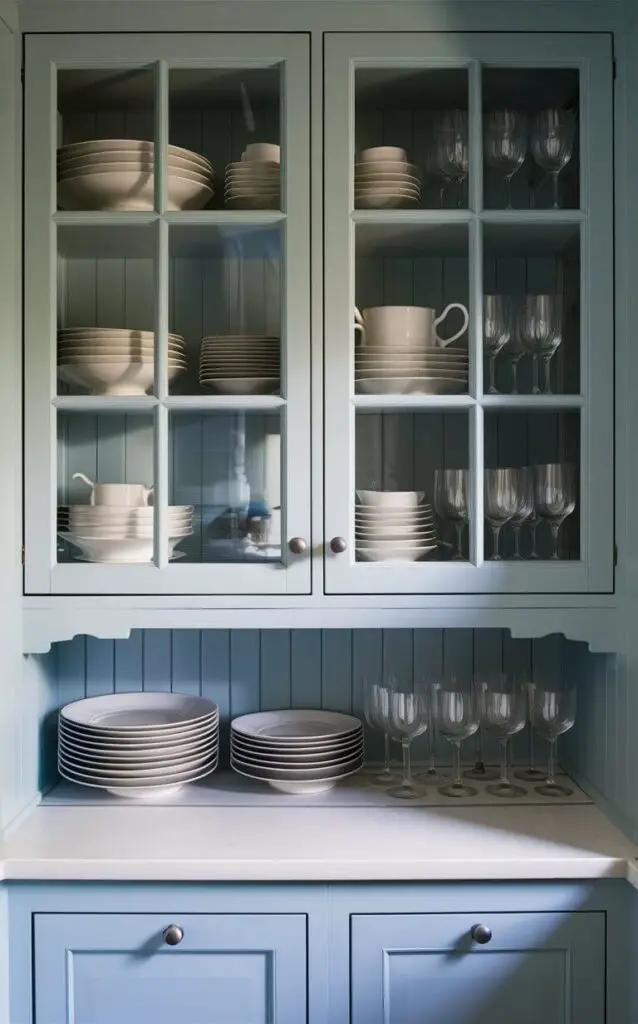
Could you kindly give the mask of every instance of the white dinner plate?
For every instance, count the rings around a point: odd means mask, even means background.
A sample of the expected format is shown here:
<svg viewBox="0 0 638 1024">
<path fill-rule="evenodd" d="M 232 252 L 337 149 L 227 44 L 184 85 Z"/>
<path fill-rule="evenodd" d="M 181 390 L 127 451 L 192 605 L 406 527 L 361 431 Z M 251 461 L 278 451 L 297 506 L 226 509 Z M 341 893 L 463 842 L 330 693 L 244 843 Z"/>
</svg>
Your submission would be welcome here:
<svg viewBox="0 0 638 1024">
<path fill-rule="evenodd" d="M 394 545 L 386 547 L 372 548 L 358 544 L 355 544 L 355 553 L 365 561 L 395 563 L 414 562 L 421 558 L 428 553 L 437 549 L 438 544 L 406 548 L 397 548 Z"/>
<path fill-rule="evenodd" d="M 218 714 L 218 708 L 213 702 L 203 698 L 185 694 L 148 691 L 144 692 L 119 693 L 81 699 L 66 705 L 59 710 L 62 720 L 95 729 L 115 730 L 128 734 L 136 730 L 144 733 L 157 730 L 161 733 L 177 726 L 194 726 Z"/>
<path fill-rule="evenodd" d="M 361 725 L 358 731 L 353 730 L 336 738 L 326 739 L 318 739 L 307 738 L 291 740 L 287 738 L 283 741 L 276 739 L 268 739 L 252 736 L 248 737 L 242 733 L 236 733 L 231 729 L 231 744 L 236 745 L 247 746 L 255 752 L 262 752 L 266 754 L 281 753 L 289 753 L 296 756 L 306 753 L 313 754 L 330 754 L 350 746 L 355 746 L 363 741 L 363 729 Z"/>
<path fill-rule="evenodd" d="M 467 381 L 444 378 L 364 378 L 357 381 L 357 391 L 360 393 L 376 395 L 391 394 L 401 395 L 416 394 L 431 395 L 460 394 L 467 390 Z"/>
<path fill-rule="evenodd" d="M 407 162 L 401 161 L 390 161 L 373 160 L 369 161 L 361 161 L 355 162 L 354 169 L 357 176 L 365 177 L 370 174 L 386 173 L 395 174 L 406 174 L 420 179 L 420 171 L 418 167 Z"/>
<path fill-rule="evenodd" d="M 362 728 L 362 722 L 353 716 L 330 711 L 289 709 L 276 711 L 262 712 L 242 716 L 233 720 L 232 729 L 237 733 L 258 738 L 275 740 L 284 744 L 290 741 L 327 739 L 331 740 Z"/>
<path fill-rule="evenodd" d="M 129 781 L 140 781 L 153 780 L 181 772 L 189 772 L 203 769 L 217 760 L 217 751 L 207 751 L 206 753 L 195 758 L 185 759 L 180 763 L 168 762 L 167 764 L 127 766 L 110 763 L 105 766 L 99 766 L 88 760 L 77 760 L 62 752 L 58 756 L 58 763 L 70 771 L 78 772 L 97 781 L 104 777 Z"/>
<path fill-rule="evenodd" d="M 216 762 L 202 770 L 172 775 L 156 780 L 147 780 L 141 785 L 139 781 L 125 782 L 116 778 L 105 778 L 98 783 L 88 779 L 84 775 L 73 772 L 66 768 L 58 767 L 59 775 L 68 780 L 92 788 L 104 789 L 116 795 L 131 799 L 160 799 L 171 796 L 187 783 L 196 781 L 209 775 L 217 768 Z"/>
<path fill-rule="evenodd" d="M 165 745 L 149 749 L 141 745 L 134 748 L 120 748 L 111 746 L 102 748 L 74 742 L 73 740 L 60 736 L 58 740 L 59 751 L 66 757 L 103 767 L 109 764 L 123 767 L 178 763 L 195 758 L 217 748 L 220 734 L 216 733 L 196 744 L 185 744 L 181 746 Z"/>
<path fill-rule="evenodd" d="M 217 720 L 208 723 L 199 730 L 191 730 L 183 734 L 162 735 L 158 738 L 154 733 L 147 736 L 136 733 L 131 736 L 119 734 L 104 737 L 104 733 L 79 732 L 75 726 L 72 730 L 60 720 L 59 725 L 59 742 L 71 745 L 76 749 L 103 756 L 113 752 L 123 757 L 134 756 L 139 750 L 154 756 L 163 751 L 174 753 L 181 753 L 188 749 L 194 749 L 217 742 L 219 734 L 219 724 Z"/>
<path fill-rule="evenodd" d="M 200 375 L 200 384 L 212 388 L 220 393 L 241 395 L 263 393 L 272 393 L 280 387 L 280 377 L 256 378 L 252 377 L 238 378 L 215 378 Z"/>
<path fill-rule="evenodd" d="M 306 766 L 328 764 L 354 758 L 363 752 L 363 737 L 355 742 L 333 750 L 318 752 L 306 749 L 297 749 L 291 750 L 285 747 L 270 751 L 248 745 L 239 741 L 238 737 L 233 737 L 231 744 L 231 750 L 233 756 L 265 765 L 283 766 L 299 764 Z"/>
<path fill-rule="evenodd" d="M 319 781 L 342 778 L 359 770 L 363 764 L 363 757 L 346 762 L 337 768 L 332 766 L 321 769 L 293 770 L 270 768 L 264 769 L 241 762 L 231 756 L 231 767 L 242 774 L 265 781 L 272 780 L 294 782 Z"/>
</svg>

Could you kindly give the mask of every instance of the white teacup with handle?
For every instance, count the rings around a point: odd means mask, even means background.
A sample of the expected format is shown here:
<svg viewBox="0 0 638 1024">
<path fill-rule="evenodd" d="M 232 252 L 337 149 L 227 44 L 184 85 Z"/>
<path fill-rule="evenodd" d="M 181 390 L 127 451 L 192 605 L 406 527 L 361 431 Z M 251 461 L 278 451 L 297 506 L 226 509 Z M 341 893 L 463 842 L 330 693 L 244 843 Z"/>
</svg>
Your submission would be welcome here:
<svg viewBox="0 0 638 1024">
<path fill-rule="evenodd" d="M 366 308 L 361 311 L 355 306 L 355 330 L 361 332 L 363 345 L 377 346 L 389 349 L 402 349 L 419 350 L 425 348 L 439 347 L 444 348 L 459 338 L 467 329 L 469 322 L 469 314 L 467 309 L 462 303 L 449 303 L 437 317 L 435 309 L 429 307 L 409 306 L 382 306 Z M 460 310 L 463 315 L 463 327 L 448 338 L 441 338 L 436 329 L 454 309 Z"/>
<path fill-rule="evenodd" d="M 116 484 L 94 483 L 84 474 L 80 472 L 73 473 L 73 479 L 79 479 L 91 488 L 89 503 L 94 506 L 119 506 L 131 507 L 148 506 L 154 487 L 147 487 L 143 484 Z"/>
</svg>

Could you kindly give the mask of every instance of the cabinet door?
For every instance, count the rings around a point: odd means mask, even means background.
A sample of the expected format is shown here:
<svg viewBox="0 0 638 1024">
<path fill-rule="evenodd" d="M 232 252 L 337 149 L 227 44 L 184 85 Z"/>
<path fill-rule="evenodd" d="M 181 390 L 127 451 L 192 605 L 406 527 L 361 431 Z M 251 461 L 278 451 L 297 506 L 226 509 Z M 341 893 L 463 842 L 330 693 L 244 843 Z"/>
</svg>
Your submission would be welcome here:
<svg viewBox="0 0 638 1024">
<path fill-rule="evenodd" d="M 605 1018 L 605 917 L 602 912 L 575 913 L 529 913 L 487 914 L 481 918 L 460 914 L 403 915 L 364 915 L 352 918 L 352 1024 L 513 1024 L 600 1024 Z M 472 940 L 471 930 L 478 922 L 491 929 L 491 941 L 482 945 Z"/>
<path fill-rule="evenodd" d="M 309 131 L 308 38 L 300 34 L 179 34 L 170 35 L 37 36 L 27 43 L 25 90 L 25 260 L 26 588 L 28 593 L 239 594 L 308 593 L 311 561 L 293 538 L 309 539 L 310 511 Z"/>
<path fill-rule="evenodd" d="M 605 592 L 613 588 L 613 221 L 612 59 L 609 37 L 593 35 L 351 34 L 328 35 L 326 43 L 325 222 L 326 538 L 346 541 L 326 546 L 326 580 L 328 593 L 478 593 Z"/>
<path fill-rule="evenodd" d="M 152 914 L 36 914 L 34 931 L 35 1013 L 38 1024 L 138 1024 L 143 1021 L 164 1024 L 299 1024 L 306 1021 L 306 924 L 304 915 L 187 915 L 174 917 Z M 162 934 L 173 923 L 183 930 L 183 937 L 177 945 L 168 945 Z"/>
</svg>

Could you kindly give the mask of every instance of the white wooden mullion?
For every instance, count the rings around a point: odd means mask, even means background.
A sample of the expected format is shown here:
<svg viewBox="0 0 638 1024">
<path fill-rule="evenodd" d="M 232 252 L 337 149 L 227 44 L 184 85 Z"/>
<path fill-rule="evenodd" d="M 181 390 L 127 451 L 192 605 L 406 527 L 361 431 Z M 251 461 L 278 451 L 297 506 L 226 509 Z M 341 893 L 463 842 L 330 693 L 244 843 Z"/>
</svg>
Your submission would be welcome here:
<svg viewBox="0 0 638 1024">
<path fill-rule="evenodd" d="M 469 535 L 469 555 L 471 562 L 479 568 L 484 562 L 484 411 L 478 403 L 470 412 L 470 428 L 469 432 L 470 442 L 470 483 L 471 489 Z"/>
<path fill-rule="evenodd" d="M 169 498 L 168 491 L 168 467 L 170 438 L 169 433 L 169 411 L 161 404 L 155 409 L 154 422 L 154 558 L 156 566 L 160 569 L 166 569 L 169 563 L 168 554 L 168 518 L 167 514 Z"/>
<path fill-rule="evenodd" d="M 169 76 L 168 65 L 165 60 L 159 60 L 154 67 L 154 98 L 155 102 L 154 113 L 155 126 L 154 135 L 154 168 L 155 210 L 162 213 L 166 207 L 167 159 L 168 151 L 169 115 Z"/>
</svg>

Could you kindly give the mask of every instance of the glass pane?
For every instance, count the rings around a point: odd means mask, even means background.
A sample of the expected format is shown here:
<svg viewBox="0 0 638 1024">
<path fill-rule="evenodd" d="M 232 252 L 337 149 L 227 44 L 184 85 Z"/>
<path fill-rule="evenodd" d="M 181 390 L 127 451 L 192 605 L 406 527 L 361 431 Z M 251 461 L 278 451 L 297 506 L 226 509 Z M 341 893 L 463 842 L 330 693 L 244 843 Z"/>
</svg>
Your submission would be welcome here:
<svg viewBox="0 0 638 1024">
<path fill-rule="evenodd" d="M 551 559 L 554 553 L 562 560 L 578 560 L 580 556 L 580 412 L 508 412 L 494 413 L 487 411 L 485 415 L 485 464 L 487 468 L 485 486 L 485 557 L 492 558 L 497 550 L 502 558 Z M 530 467 L 527 475 L 515 474 L 507 477 L 490 475 L 490 470 L 497 468 L 517 469 Z M 499 535 L 495 545 L 495 533 Z"/>
<path fill-rule="evenodd" d="M 58 562 L 83 561 L 106 563 L 149 563 L 153 557 L 153 510 L 149 505 L 153 481 L 153 419 L 151 414 L 109 414 L 59 413 L 57 435 L 58 459 Z"/>
<path fill-rule="evenodd" d="M 355 331 L 355 391 L 364 394 L 454 394 L 468 392 L 467 308 L 469 299 L 468 250 L 468 225 L 378 225 L 357 224 L 356 229 L 356 299 L 361 322 Z M 441 339 L 451 341 L 444 346 Z"/>
<path fill-rule="evenodd" d="M 154 251 L 154 233 L 151 227 L 97 227 L 63 226 L 57 230 L 58 248 L 57 300 L 58 332 L 57 376 L 59 394 L 80 394 L 140 396 L 152 390 L 154 377 L 155 270 Z"/>
<path fill-rule="evenodd" d="M 280 163 L 281 159 L 280 102 L 281 67 L 275 63 L 272 67 L 245 69 L 176 69 L 171 71 L 169 80 L 170 100 L 168 179 L 170 201 L 172 180 L 177 189 L 184 170 L 189 177 L 195 165 L 213 177 L 214 193 L 207 204 L 212 208 L 251 209 L 280 209 Z"/>
<path fill-rule="evenodd" d="M 578 151 L 579 91 L 578 71 L 574 69 L 503 69 L 485 68 L 483 74 L 484 206 L 489 209 L 516 208 L 579 208 L 579 155 Z"/>
<path fill-rule="evenodd" d="M 468 143 L 468 77 L 466 69 L 366 68 L 355 71 L 355 206 L 361 208 L 390 209 L 403 207 L 446 208 L 468 208 L 468 177 L 470 170 Z M 445 96 L 445 107 L 440 101 Z"/>
<path fill-rule="evenodd" d="M 154 116 L 154 77 L 152 68 L 135 69 L 119 68 L 115 70 L 66 70 L 58 72 L 58 208 L 65 210 L 151 210 L 155 207 L 153 162 Z"/>
<path fill-rule="evenodd" d="M 484 390 L 488 393 L 537 393 L 580 394 L 580 238 L 578 225 L 484 225 Z"/>
<path fill-rule="evenodd" d="M 281 448 L 281 426 L 278 412 L 172 413 L 170 419 L 169 504 L 194 506 L 194 533 L 179 546 L 187 562 L 260 562 L 281 560 L 282 511 Z"/>
<path fill-rule="evenodd" d="M 469 425 L 467 412 L 387 413 L 369 413 L 358 411 L 356 417 L 355 538 L 356 556 L 359 561 L 403 562 L 468 558 L 468 536 L 466 527 L 470 506 L 469 453 Z M 457 470 L 466 472 L 442 474 L 442 470 Z"/>
<path fill-rule="evenodd" d="M 210 227 L 172 226 L 170 232 L 170 279 L 169 304 L 170 330 L 184 340 L 187 366 L 183 370 L 176 350 L 174 358 L 169 351 L 169 389 L 173 394 L 272 394 L 280 391 L 281 360 L 280 346 L 282 237 L 278 226 L 247 227 Z"/>
</svg>

